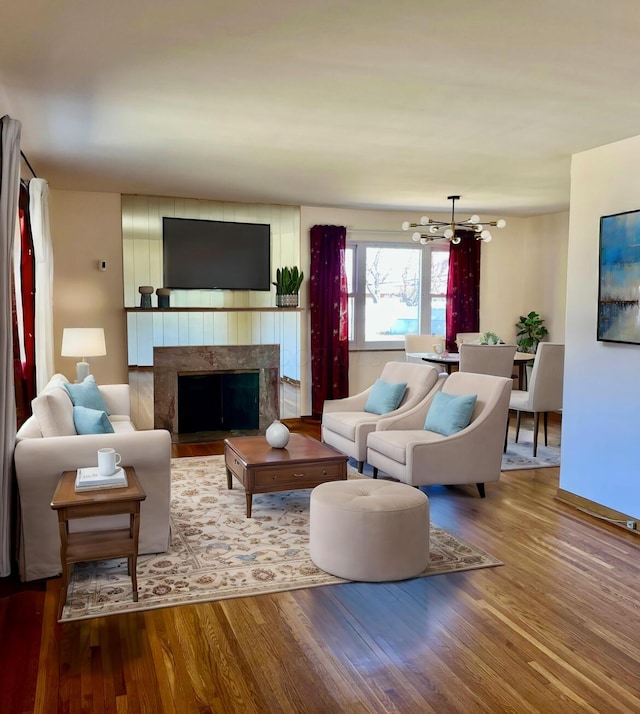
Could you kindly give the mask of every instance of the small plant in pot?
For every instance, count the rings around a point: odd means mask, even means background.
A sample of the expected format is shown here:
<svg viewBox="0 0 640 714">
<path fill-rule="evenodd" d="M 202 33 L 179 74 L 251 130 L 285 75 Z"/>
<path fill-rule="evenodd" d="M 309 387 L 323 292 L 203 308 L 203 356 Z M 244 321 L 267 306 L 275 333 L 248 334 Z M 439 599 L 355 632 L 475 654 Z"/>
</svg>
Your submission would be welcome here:
<svg viewBox="0 0 640 714">
<path fill-rule="evenodd" d="M 520 352 L 535 354 L 539 343 L 548 333 L 547 328 L 543 325 L 544 319 L 539 316 L 537 312 L 531 311 L 527 316 L 521 316 L 515 326 L 517 331 L 516 335 L 517 337 L 516 342 Z"/>
<path fill-rule="evenodd" d="M 305 274 L 295 266 L 293 267 L 286 267 L 278 268 L 276 272 L 276 280 L 272 283 L 276 288 L 276 307 L 297 307 L 299 299 L 299 290 Z"/>
</svg>

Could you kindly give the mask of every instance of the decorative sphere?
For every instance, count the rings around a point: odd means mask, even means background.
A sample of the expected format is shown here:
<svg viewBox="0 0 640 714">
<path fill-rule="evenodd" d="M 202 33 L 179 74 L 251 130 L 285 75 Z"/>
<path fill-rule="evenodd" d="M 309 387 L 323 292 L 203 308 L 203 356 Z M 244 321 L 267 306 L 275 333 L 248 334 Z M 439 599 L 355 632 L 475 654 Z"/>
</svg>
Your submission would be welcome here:
<svg viewBox="0 0 640 714">
<path fill-rule="evenodd" d="M 270 446 L 274 448 L 285 448 L 290 438 L 290 432 L 286 425 L 282 424 L 279 420 L 275 420 L 266 430 L 265 437 Z"/>
</svg>

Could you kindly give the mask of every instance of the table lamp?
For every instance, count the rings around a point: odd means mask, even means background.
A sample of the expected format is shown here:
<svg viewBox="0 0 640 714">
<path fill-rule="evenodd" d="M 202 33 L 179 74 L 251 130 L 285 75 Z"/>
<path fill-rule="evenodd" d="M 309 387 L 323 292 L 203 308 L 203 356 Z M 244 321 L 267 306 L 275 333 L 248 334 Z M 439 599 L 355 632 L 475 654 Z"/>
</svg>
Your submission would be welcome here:
<svg viewBox="0 0 640 714">
<path fill-rule="evenodd" d="M 89 375 L 90 371 L 89 363 L 84 360 L 89 356 L 102 356 L 106 355 L 106 348 L 103 328 L 64 328 L 62 341 L 61 356 L 66 357 L 81 357 L 81 361 L 76 364 L 76 381 L 81 382 Z"/>
</svg>

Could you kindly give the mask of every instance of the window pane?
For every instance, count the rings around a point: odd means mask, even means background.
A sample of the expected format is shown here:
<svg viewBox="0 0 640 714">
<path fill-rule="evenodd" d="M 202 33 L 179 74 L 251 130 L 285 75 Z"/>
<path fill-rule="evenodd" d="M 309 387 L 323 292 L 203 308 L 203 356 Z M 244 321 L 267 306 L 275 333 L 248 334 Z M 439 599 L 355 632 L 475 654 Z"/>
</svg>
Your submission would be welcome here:
<svg viewBox="0 0 640 714">
<path fill-rule="evenodd" d="M 447 251 L 437 250 L 433 250 L 431 254 L 431 294 L 446 295 L 447 288 L 448 274 L 449 255 Z M 434 333 L 437 334 L 444 334 L 442 333 Z"/>
<path fill-rule="evenodd" d="M 444 336 L 446 335 L 446 297 L 432 297 L 431 302 L 431 333 Z"/>
<path fill-rule="evenodd" d="M 354 256 L 354 252 L 353 248 L 347 248 L 345 252 L 345 265 L 347 277 L 347 291 L 350 296 L 353 292 L 354 279 L 353 268 L 354 270 L 353 262 Z"/>
<path fill-rule="evenodd" d="M 398 341 L 405 333 L 419 333 L 420 315 L 421 262 L 422 256 L 422 249 L 367 246 L 366 251 L 365 337 L 365 341 Z"/>
</svg>

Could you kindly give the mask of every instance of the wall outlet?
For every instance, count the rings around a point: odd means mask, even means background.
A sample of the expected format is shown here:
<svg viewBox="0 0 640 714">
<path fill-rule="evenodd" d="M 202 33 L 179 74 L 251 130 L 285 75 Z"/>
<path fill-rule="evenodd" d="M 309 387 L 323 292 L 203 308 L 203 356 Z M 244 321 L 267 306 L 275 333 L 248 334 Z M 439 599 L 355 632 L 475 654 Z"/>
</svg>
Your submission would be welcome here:
<svg viewBox="0 0 640 714">
<path fill-rule="evenodd" d="M 627 529 L 634 530 L 636 529 L 636 521 L 634 520 L 628 520 L 627 519 L 626 524 Z"/>
</svg>

